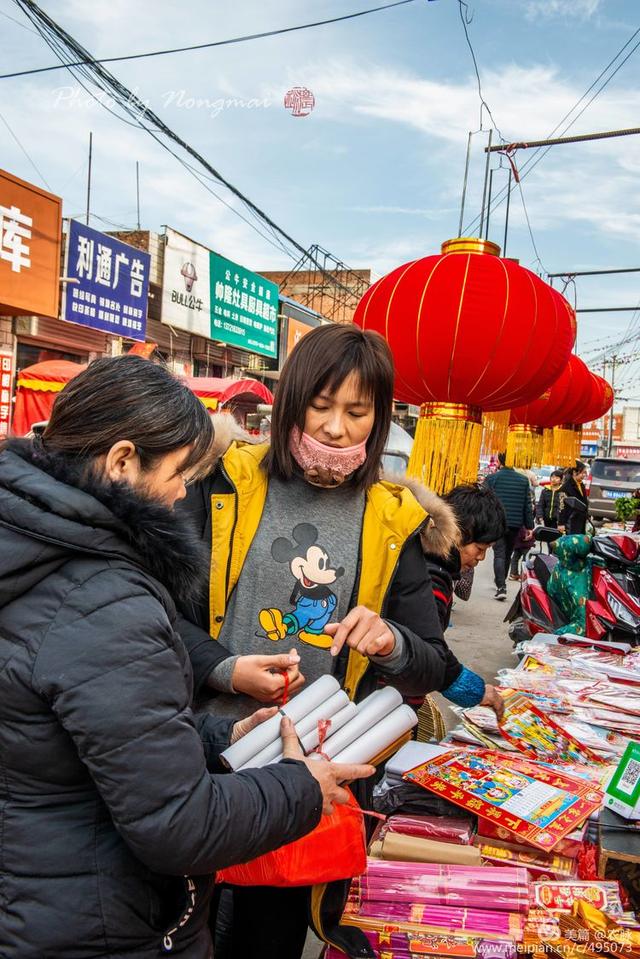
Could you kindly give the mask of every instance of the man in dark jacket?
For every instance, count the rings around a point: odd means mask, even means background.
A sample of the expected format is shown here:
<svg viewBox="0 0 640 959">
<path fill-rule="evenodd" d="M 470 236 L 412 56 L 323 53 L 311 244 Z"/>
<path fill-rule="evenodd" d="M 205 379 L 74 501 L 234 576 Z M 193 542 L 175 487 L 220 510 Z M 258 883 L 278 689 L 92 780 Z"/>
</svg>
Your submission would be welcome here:
<svg viewBox="0 0 640 959">
<path fill-rule="evenodd" d="M 496 495 L 502 504 L 506 515 L 507 529 L 505 535 L 498 540 L 494 547 L 494 575 L 496 588 L 495 599 L 503 601 L 507 598 L 506 579 L 516 538 L 520 529 L 532 530 L 534 526 L 534 518 L 531 491 L 528 479 L 513 468 L 506 466 L 506 457 L 504 453 L 499 453 L 500 469 L 486 478 L 485 483 Z"/>
<path fill-rule="evenodd" d="M 563 470 L 557 469 L 550 474 L 549 486 L 544 488 L 536 505 L 536 520 L 547 528 L 557 528 L 561 497 L 560 494 L 560 488 L 564 478 Z"/>
<path fill-rule="evenodd" d="M 97 477 L 91 460 L 62 453 L 63 442 L 84 446 L 100 435 L 97 425 L 85 420 L 86 436 L 54 428 L 56 411 L 66 393 L 86 389 L 102 425 L 129 412 L 133 439 L 121 443 L 123 469 L 147 477 L 146 467 L 171 441 L 157 411 L 163 402 L 174 425 L 173 439 L 185 452 L 198 443 L 198 408 L 171 376 L 136 357 L 94 363 L 60 394 L 48 429 L 57 441 L 11 441 L 0 453 L 0 952 L 3 959 L 155 959 L 164 954 L 199 959 L 212 957 L 207 917 L 215 870 L 255 857 L 303 835 L 319 822 L 323 801 L 316 775 L 302 762 L 290 760 L 261 769 L 225 776 L 213 776 L 219 752 L 229 744 L 232 725 L 204 716 L 195 721 L 191 710 L 192 669 L 178 630 L 172 594 L 184 596 L 202 575 L 202 554 L 188 526 L 163 501 L 141 491 L 149 488 Z M 182 474 L 172 466 L 167 485 L 184 490 Z M 171 406 L 171 389 L 185 402 L 182 419 Z M 145 397 L 148 419 L 135 415 L 136 396 Z M 105 384 L 114 363 L 124 364 L 112 376 L 110 399 Z M 193 420 L 195 437 L 175 440 L 186 430 Z M 146 372 L 133 361 L 158 370 L 143 383 Z M 123 373 L 130 395 L 120 390 Z M 370 767 L 360 767 L 359 775 L 370 775 Z"/>
</svg>

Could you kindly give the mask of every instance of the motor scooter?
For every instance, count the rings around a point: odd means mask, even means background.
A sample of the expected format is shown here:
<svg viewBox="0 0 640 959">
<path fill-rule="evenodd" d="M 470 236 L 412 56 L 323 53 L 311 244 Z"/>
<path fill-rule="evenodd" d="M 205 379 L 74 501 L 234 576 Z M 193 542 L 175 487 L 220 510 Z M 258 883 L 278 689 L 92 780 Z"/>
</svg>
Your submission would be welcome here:
<svg viewBox="0 0 640 959">
<path fill-rule="evenodd" d="M 598 641 L 627 643 L 632 646 L 640 646 L 640 538 L 625 532 L 613 532 L 594 535 L 591 546 L 591 574 L 590 595 L 586 597 L 585 618 L 585 636 Z M 539 633 L 554 633 L 568 625 L 569 619 L 547 591 L 547 585 L 558 560 L 552 553 L 544 554 L 541 550 L 531 553 L 526 561 L 521 588 L 505 619 L 510 625 L 509 633 L 516 644 Z M 539 527 L 534 530 L 534 539 L 541 544 L 552 544 L 563 535 L 555 528 Z M 586 508 L 579 500 L 571 498 L 570 506 Z"/>
</svg>

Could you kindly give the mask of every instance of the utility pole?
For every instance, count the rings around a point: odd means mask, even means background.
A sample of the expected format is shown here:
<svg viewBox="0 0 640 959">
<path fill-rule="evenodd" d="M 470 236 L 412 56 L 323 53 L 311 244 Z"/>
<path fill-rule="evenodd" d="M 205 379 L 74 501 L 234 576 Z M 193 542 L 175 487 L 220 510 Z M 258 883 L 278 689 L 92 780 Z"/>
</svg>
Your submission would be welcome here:
<svg viewBox="0 0 640 959">
<path fill-rule="evenodd" d="M 614 412 L 615 396 L 615 376 L 616 366 L 618 358 L 617 354 L 613 354 L 611 360 L 611 378 L 610 383 L 614 396 L 614 402 L 612 403 L 609 418 L 609 430 L 607 456 L 612 456 L 613 446 Z"/>
<path fill-rule="evenodd" d="M 89 226 L 90 212 L 91 184 L 92 166 L 92 131 L 89 134 L 89 145 L 88 166 L 87 189 L 86 214 L 86 225 Z"/>
<path fill-rule="evenodd" d="M 139 175 L 139 164 L 136 160 L 136 192 L 137 214 L 137 228 L 139 231 L 141 227 L 140 218 L 140 198 Z"/>
</svg>

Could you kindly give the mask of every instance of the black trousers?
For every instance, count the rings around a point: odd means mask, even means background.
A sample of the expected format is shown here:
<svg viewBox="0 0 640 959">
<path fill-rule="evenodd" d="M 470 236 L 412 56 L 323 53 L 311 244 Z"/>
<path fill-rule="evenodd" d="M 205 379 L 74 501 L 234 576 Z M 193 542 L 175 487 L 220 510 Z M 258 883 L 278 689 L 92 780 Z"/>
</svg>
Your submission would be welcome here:
<svg viewBox="0 0 640 959">
<path fill-rule="evenodd" d="M 218 904 L 217 915 L 212 910 L 212 925 L 214 924 L 215 959 L 300 959 L 303 953 L 308 930 L 308 908 L 310 892 L 310 887 L 277 888 L 269 887 L 236 887 L 232 889 L 223 888 Z"/>
<path fill-rule="evenodd" d="M 494 544 L 494 574 L 495 584 L 497 589 L 502 589 L 506 588 L 506 576 L 510 566 L 515 541 L 519 531 L 519 527 L 515 528 L 509 527 L 506 534 Z"/>
</svg>

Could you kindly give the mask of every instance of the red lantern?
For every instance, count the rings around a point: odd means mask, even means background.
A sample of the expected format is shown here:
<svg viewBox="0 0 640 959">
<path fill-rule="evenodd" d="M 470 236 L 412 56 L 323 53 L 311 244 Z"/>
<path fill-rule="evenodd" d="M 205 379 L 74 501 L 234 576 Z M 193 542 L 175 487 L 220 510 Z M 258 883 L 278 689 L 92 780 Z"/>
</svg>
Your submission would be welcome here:
<svg viewBox="0 0 640 959">
<path fill-rule="evenodd" d="M 575 355 L 571 355 L 564 371 L 549 390 L 540 397 L 529 404 L 512 409 L 507 444 L 507 464 L 529 469 L 532 465 L 540 465 L 549 458 L 553 458 L 552 447 L 543 445 L 543 432 L 566 422 L 580 403 L 584 402 L 585 395 L 590 395 L 593 388 L 593 376 L 580 358 Z"/>
<path fill-rule="evenodd" d="M 442 491 L 457 481 L 475 479 L 481 439 L 481 410 L 506 410 L 541 395 L 558 378 L 568 360 L 575 337 L 575 315 L 565 297 L 514 261 L 500 258 L 497 245 L 477 239 L 460 238 L 443 243 L 441 255 L 429 256 L 400 266 L 368 289 L 356 309 L 353 321 L 364 329 L 380 332 L 391 346 L 396 368 L 396 399 L 414 404 L 423 404 L 412 455 L 411 472 Z"/>
<path fill-rule="evenodd" d="M 486 241 L 462 238 L 443 243 L 441 255 L 428 256 L 399 267 L 373 285 L 360 300 L 353 321 L 364 329 L 375 330 L 383 335 L 392 349 L 396 366 L 396 393 L 399 400 L 412 403 L 447 402 L 476 406 L 486 410 L 508 409 L 541 395 L 558 377 L 567 363 L 575 338 L 575 315 L 565 297 L 515 261 L 499 258 L 499 247 Z"/>
</svg>

